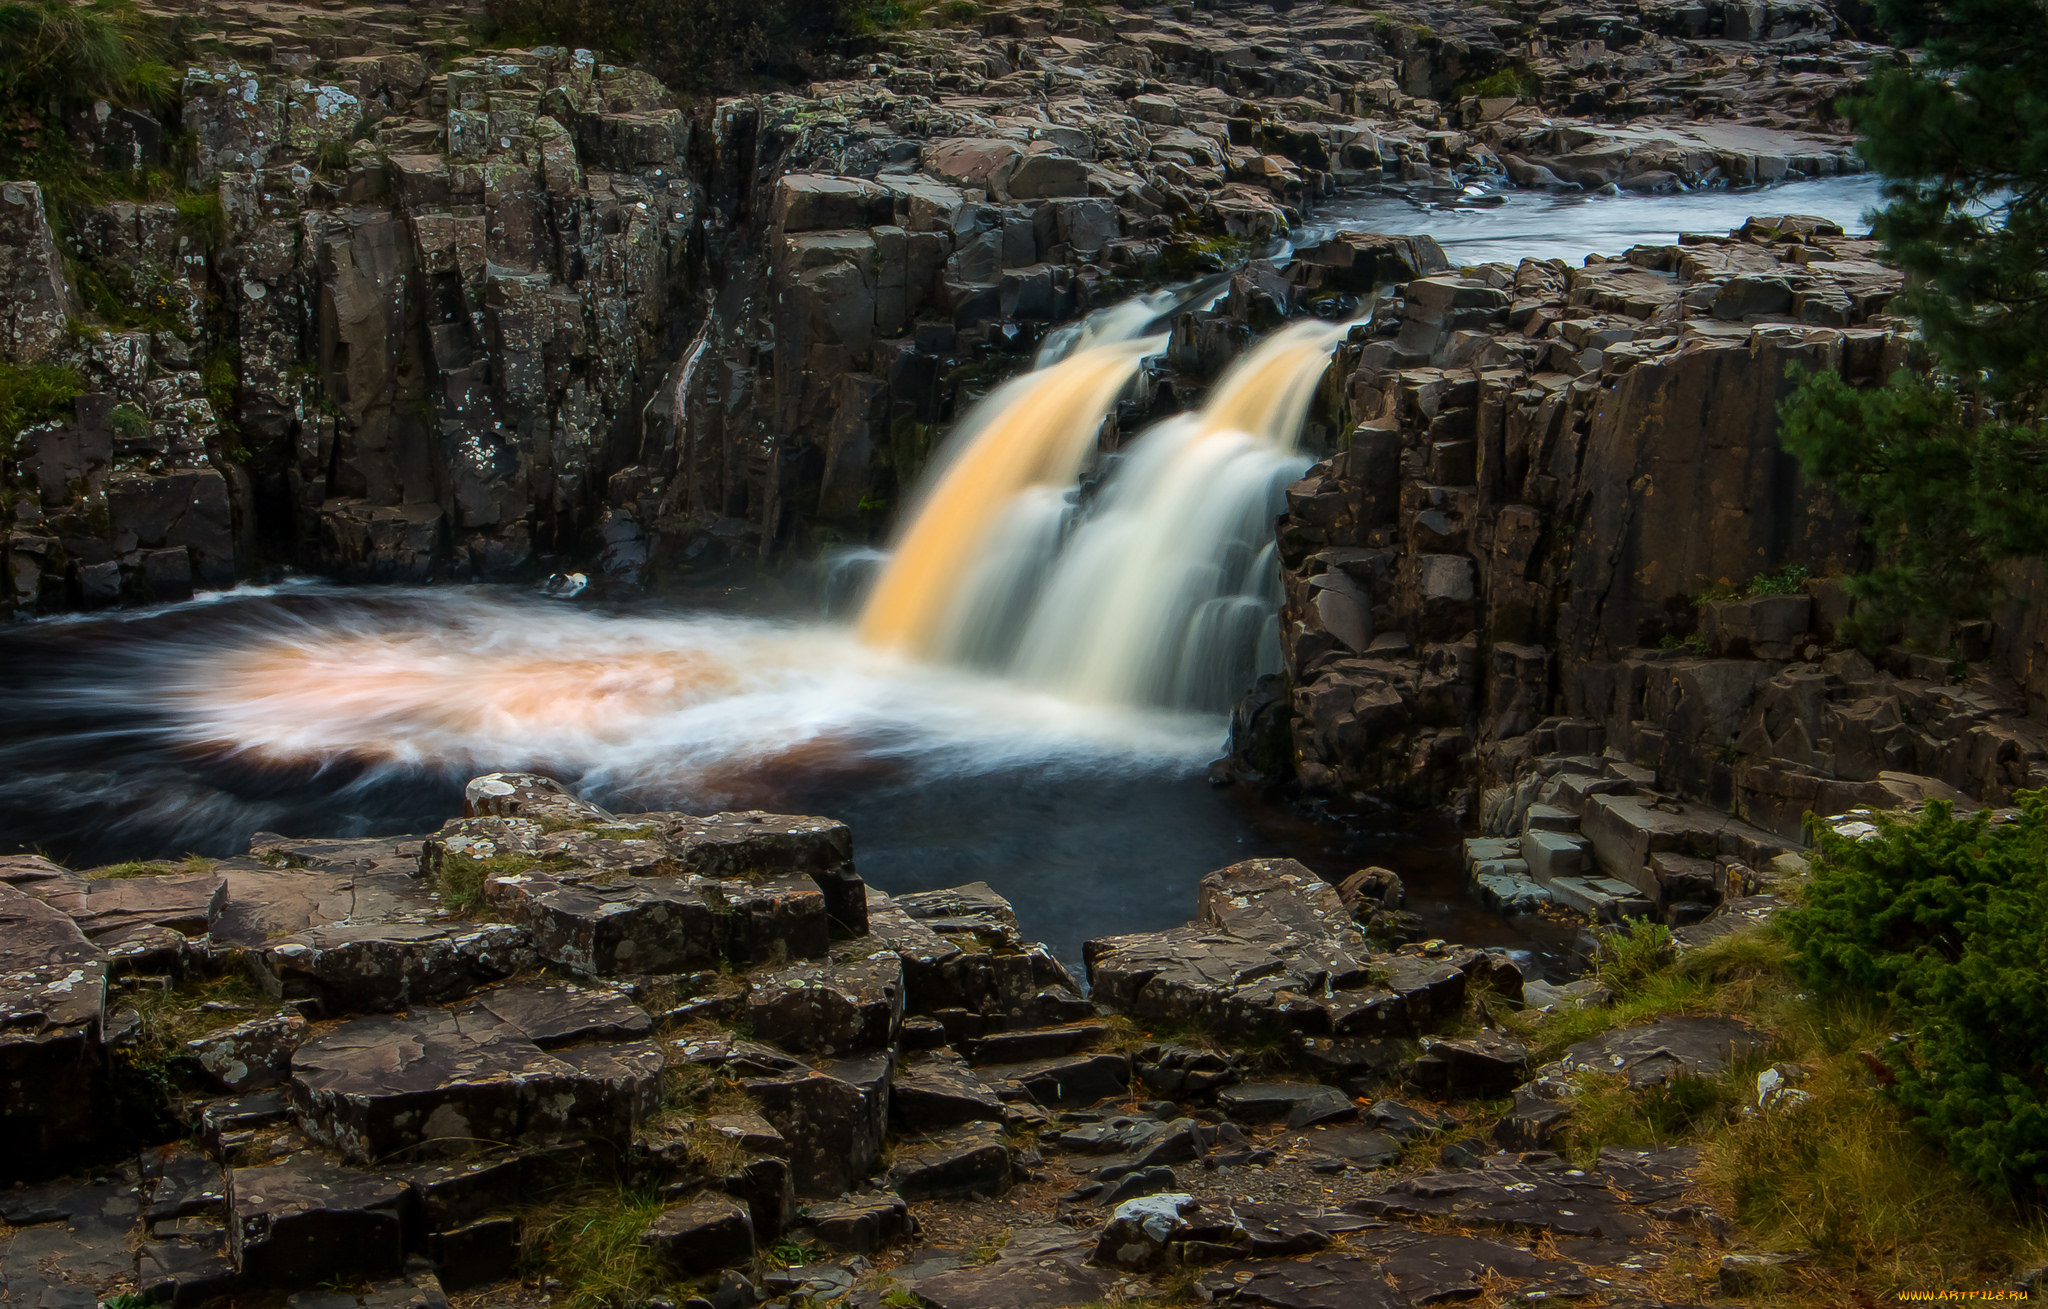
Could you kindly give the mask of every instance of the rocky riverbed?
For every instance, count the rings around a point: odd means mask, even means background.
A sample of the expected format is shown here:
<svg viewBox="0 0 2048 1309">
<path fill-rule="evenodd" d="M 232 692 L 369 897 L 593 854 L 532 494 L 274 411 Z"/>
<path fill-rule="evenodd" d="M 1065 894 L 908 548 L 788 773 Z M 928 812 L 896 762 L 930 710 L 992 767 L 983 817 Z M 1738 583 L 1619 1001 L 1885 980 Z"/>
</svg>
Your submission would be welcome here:
<svg viewBox="0 0 2048 1309">
<path fill-rule="evenodd" d="M 1861 166 L 1832 106 L 1892 50 L 1859 39 L 1857 7 L 1818 3 L 1435 4 L 942 5 L 915 28 L 838 43 L 804 84 L 694 97 L 609 50 L 490 42 L 466 5 L 165 3 L 191 44 L 173 108 L 104 107 L 72 125 L 94 159 L 176 175 L 150 199 L 76 202 L 23 180 L 0 184 L 0 361 L 75 377 L 70 407 L 28 423 L 0 466 L 0 607 L 19 619 L 166 602 L 295 569 L 354 583 L 520 581 L 575 569 L 598 595 L 721 593 L 828 548 L 877 542 L 969 405 L 1094 311 L 1158 290 L 1163 343 L 1102 428 L 1098 455 L 1201 401 L 1230 364 L 1291 319 L 1349 322 L 1301 434 L 1313 463 L 1277 521 L 1281 670 L 1239 703 L 1216 781 L 1314 816 L 1431 817 L 1468 835 L 1456 861 L 1471 899 L 1574 957 L 1548 978 L 1527 954 L 1438 939 L 1397 872 L 1222 857 L 1167 920 L 1080 922 L 1049 948 L 990 885 L 951 875 L 887 896 L 855 871 L 859 822 L 766 812 L 610 812 L 545 775 L 526 713 L 557 706 L 563 683 L 508 679 L 434 761 L 487 757 L 445 826 L 398 836 L 255 835 L 226 857 L 68 869 L 35 852 L 0 856 L 0 1304 L 589 1305 L 996 1307 L 1215 1302 L 1286 1309 L 1548 1299 L 1649 1306 L 1861 1290 L 1859 1257 L 1754 1235 L 1730 1158 L 1825 1095 L 1870 1107 L 1881 1061 L 1810 1014 L 1769 1027 L 1759 997 L 1782 960 L 1756 931 L 1803 876 L 1807 818 L 1949 800 L 1994 806 L 2048 780 L 2038 575 L 2016 569 L 1999 619 L 1963 629 L 1953 657 L 1840 647 L 1846 577 L 1868 560 L 1856 523 L 1777 446 L 1792 366 L 1871 381 L 1924 362 L 1876 244 L 1765 189 L 1733 220 L 1722 189 L 1847 176 Z M 172 772 L 226 751 L 287 776 L 423 753 L 421 723 L 464 714 L 430 679 L 377 685 L 375 711 L 336 713 L 322 697 L 389 653 L 346 644 L 293 706 L 212 688 L 213 725 L 162 749 Z M 1347 222 L 1367 204 L 1471 211 L 1536 195 L 1670 206 L 1711 187 L 1715 221 L 1572 261 L 1444 246 L 1413 224 Z M 736 680 L 765 666 L 743 642 L 714 651 Z"/>
<path fill-rule="evenodd" d="M 863 885 L 847 828 L 827 819 L 768 815 L 607 814 L 536 775 L 491 773 L 469 783 L 465 815 L 422 837 L 328 841 L 259 836 L 245 858 L 71 872 L 29 855 L 0 862 L 10 1172 L 0 1244 L 12 1304 L 94 1304 L 125 1294 L 172 1305 L 285 1292 L 297 1306 L 550 1303 L 608 1294 L 730 1305 L 1054 1306 L 1165 1293 L 1267 1306 L 1417 1305 L 1486 1293 L 1669 1303 L 1679 1251 L 1734 1293 L 1768 1260 L 1734 1251 L 1685 1147 L 1605 1151 L 1579 1161 L 1547 1151 L 1570 1126 L 1565 1084 L 1583 1066 L 1645 1086 L 1714 1073 L 1760 1049 L 1759 1032 L 1728 1017 L 1681 1018 L 1592 1036 L 1543 1067 L 1489 1015 L 1602 1002 L 1591 982 L 1560 989 L 1524 977 L 1504 955 L 1437 942 L 1377 948 L 1360 926 L 1400 902 L 1399 878 L 1368 869 L 1335 888 L 1291 860 L 1247 860 L 1205 877 L 1185 928 L 1090 941 L 1084 982 L 1019 933 L 1009 905 L 981 884 L 891 898 Z M 560 1225 L 568 1214 L 623 1250 L 610 1293 Z M 1682 946 L 1709 940 L 1741 920 L 1721 917 L 1679 932 Z"/>
</svg>

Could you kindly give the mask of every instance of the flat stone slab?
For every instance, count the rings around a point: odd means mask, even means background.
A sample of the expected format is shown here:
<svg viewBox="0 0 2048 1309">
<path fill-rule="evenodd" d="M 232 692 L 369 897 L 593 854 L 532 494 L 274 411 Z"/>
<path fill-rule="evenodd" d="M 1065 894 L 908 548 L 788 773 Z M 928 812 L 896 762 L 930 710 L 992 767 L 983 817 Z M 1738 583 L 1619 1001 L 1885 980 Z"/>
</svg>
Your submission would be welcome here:
<svg viewBox="0 0 2048 1309">
<path fill-rule="evenodd" d="M 324 1016 L 398 1011 L 416 1004 L 448 1001 L 532 967 L 538 962 L 527 930 L 513 924 L 452 921 L 347 922 L 312 928 L 271 940 L 243 952 L 258 982 L 279 999 L 313 1001 Z"/>
<path fill-rule="evenodd" d="M 0 1191 L 0 1216 L 16 1229 L 0 1247 L 0 1303 L 43 1309 L 90 1309 L 127 1284 L 135 1271 L 134 1245 L 140 1240 L 137 1188 L 130 1168 L 126 1177 L 95 1185 L 69 1181 L 18 1191 Z"/>
<path fill-rule="evenodd" d="M 721 960 L 718 911 L 696 881 L 673 878 L 638 878 L 602 882 L 544 870 L 494 876 L 485 881 L 484 897 L 492 907 L 530 932 L 539 956 L 582 975 L 606 976 L 687 971 L 714 966 Z"/>
<path fill-rule="evenodd" d="M 1061 1309 L 1104 1299 L 1120 1279 L 1114 1270 L 1096 1267 L 1088 1262 L 1095 1248 L 1094 1236 L 1061 1229 L 1028 1229 L 1014 1234 L 997 1260 L 979 1267 L 941 1271 L 909 1281 L 910 1290 L 935 1309 Z"/>
<path fill-rule="evenodd" d="M 1599 1171 L 1574 1169 L 1551 1156 L 1546 1163 L 1526 1166 L 1510 1162 L 1401 1180 L 1379 1193 L 1347 1204 L 1347 1211 L 1375 1218 L 1438 1218 L 1568 1236 L 1641 1237 L 1651 1232 L 1650 1223 L 1609 1187 Z"/>
<path fill-rule="evenodd" d="M 963 1196 L 992 1196 L 1007 1190 L 1011 1182 L 1011 1152 L 1001 1127 L 990 1123 L 973 1123 L 898 1141 L 885 1183 L 907 1201 Z"/>
<path fill-rule="evenodd" d="M 612 1031 L 628 1024 L 603 1012 L 616 1006 L 579 996 L 565 997 L 601 1007 L 599 1023 L 580 1027 L 550 1019 L 542 995 L 483 999 L 461 1008 L 421 1010 L 407 1016 L 357 1019 L 301 1047 L 293 1056 L 291 1097 L 307 1135 L 355 1160 L 384 1160 L 399 1153 L 460 1154 L 502 1144 L 531 1145 L 580 1140 L 624 1143 L 658 1105 L 663 1055 L 650 1041 L 610 1041 L 560 1049 L 560 1041 L 586 1031 Z M 522 1026 L 493 1011 L 492 1003 L 526 1023 Z M 553 1046 L 544 1050 L 528 1027 Z"/>
<path fill-rule="evenodd" d="M 890 1110 L 892 1122 L 903 1131 L 922 1132 L 980 1121 L 1002 1122 L 1005 1107 L 996 1093 L 957 1057 L 940 1051 L 899 1065 L 891 1079 Z"/>
<path fill-rule="evenodd" d="M 1641 1027 L 1617 1029 L 1572 1046 L 1557 1063 L 1545 1066 L 1544 1074 L 1583 1068 L 1623 1074 L 1635 1086 L 1661 1084 L 1681 1075 L 1711 1077 L 1744 1054 L 1764 1048 L 1764 1039 L 1752 1028 L 1736 1019 L 1716 1016 L 1671 1018 Z"/>
<path fill-rule="evenodd" d="M 57 1153 L 90 1139 L 96 1128 L 96 1107 L 108 967 L 105 955 L 67 915 L 9 885 L 0 885 L 0 1116 L 15 1127 L 14 1147 L 31 1156 Z"/>
<path fill-rule="evenodd" d="M 401 1271 L 404 1257 L 403 1214 L 407 1189 L 402 1181 L 384 1175 L 341 1166 L 311 1154 L 292 1156 L 267 1166 L 232 1169 L 229 1174 L 229 1250 L 245 1277 L 257 1283 L 303 1286 L 336 1279 L 394 1277 Z"/>
</svg>

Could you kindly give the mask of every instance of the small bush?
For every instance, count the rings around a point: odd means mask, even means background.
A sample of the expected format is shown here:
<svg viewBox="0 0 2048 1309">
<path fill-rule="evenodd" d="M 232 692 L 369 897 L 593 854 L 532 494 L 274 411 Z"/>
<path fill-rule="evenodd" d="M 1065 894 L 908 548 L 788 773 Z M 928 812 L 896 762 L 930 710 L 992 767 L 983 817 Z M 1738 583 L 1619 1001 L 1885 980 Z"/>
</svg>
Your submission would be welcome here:
<svg viewBox="0 0 2048 1309">
<path fill-rule="evenodd" d="M 1668 927 L 1645 919 L 1632 919 L 1623 926 L 1600 935 L 1597 959 L 1599 979 L 1619 996 L 1636 995 L 1653 979 L 1668 968 L 1674 956 L 1672 937 Z"/>
<path fill-rule="evenodd" d="M 49 365 L 19 365 L 0 363 L 0 458 L 14 458 L 19 437 L 29 426 L 69 415 L 73 401 L 85 390 L 78 374 L 70 367 Z"/>
<path fill-rule="evenodd" d="M 1994 824 L 1988 810 L 1959 818 L 1946 803 L 1931 802 L 1916 819 L 1877 818 L 1878 835 L 1859 843 L 1821 829 L 1806 904 L 1782 915 L 1784 933 L 1798 952 L 1793 965 L 1802 978 L 1824 995 L 1864 1001 L 1893 1009 L 1902 1030 L 1882 1056 L 1898 1081 L 1894 1094 L 1926 1132 L 1945 1147 L 1962 1171 L 1996 1193 L 2021 1199 L 2048 1193 L 2048 930 L 2048 792 L 2022 793 L 2017 817 Z"/>
<path fill-rule="evenodd" d="M 1453 93 L 1454 97 L 1491 98 L 1509 97 L 1534 98 L 1538 87 L 1537 78 L 1526 68 L 1516 65 L 1512 65 L 1486 76 L 1463 83 Z"/>
<path fill-rule="evenodd" d="M 1793 563 L 1775 572 L 1760 575 L 1752 579 L 1746 589 L 1746 597 L 1789 595 L 1800 593 L 1804 582 L 1810 574 L 1808 568 Z"/>
</svg>

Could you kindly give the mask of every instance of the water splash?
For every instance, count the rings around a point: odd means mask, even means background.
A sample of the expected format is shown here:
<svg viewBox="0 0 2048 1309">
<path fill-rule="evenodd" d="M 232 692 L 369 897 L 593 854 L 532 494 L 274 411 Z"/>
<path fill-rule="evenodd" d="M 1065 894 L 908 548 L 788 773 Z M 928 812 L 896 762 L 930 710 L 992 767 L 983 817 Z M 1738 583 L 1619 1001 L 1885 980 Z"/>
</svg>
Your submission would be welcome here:
<svg viewBox="0 0 2048 1309">
<path fill-rule="evenodd" d="M 481 767 L 533 767 L 598 787 L 671 796 L 733 794 L 750 773 L 777 768 L 899 767 L 956 774 L 1032 760 L 1126 757 L 1185 766 L 1214 744 L 1206 726 L 1138 713 L 1104 715 L 971 672 L 913 667 L 863 646 L 843 627 L 696 614 L 628 615 L 549 605 L 485 588 L 381 594 L 379 606 L 326 602 L 304 622 L 257 610 L 239 630 L 157 645 L 161 674 L 145 693 L 169 737 L 197 755 L 269 766 L 321 766 L 333 761 L 461 775 Z"/>
</svg>

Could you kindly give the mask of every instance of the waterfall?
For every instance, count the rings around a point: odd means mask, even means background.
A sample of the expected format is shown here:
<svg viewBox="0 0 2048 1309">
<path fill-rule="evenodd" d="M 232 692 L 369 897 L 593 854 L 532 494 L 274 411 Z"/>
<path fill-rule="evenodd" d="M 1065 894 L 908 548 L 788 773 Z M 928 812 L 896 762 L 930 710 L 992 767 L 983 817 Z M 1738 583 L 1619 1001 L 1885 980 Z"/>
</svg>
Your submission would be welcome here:
<svg viewBox="0 0 2048 1309">
<path fill-rule="evenodd" d="M 1012 505 L 1036 491 L 1059 490 L 1073 484 L 1117 398 L 1145 358 L 1164 349 L 1165 337 L 1131 338 L 1159 314 L 1136 301 L 1098 317 L 1092 340 L 1075 338 L 1064 343 L 1073 353 L 1001 385 L 974 408 L 943 452 L 861 615 L 859 631 L 867 643 L 925 657 L 946 657 L 953 608 L 963 600 L 968 580 L 979 578 L 987 543 L 1003 538 Z"/>
<path fill-rule="evenodd" d="M 1078 477 L 1109 409 L 1144 357 L 1163 348 L 1160 338 L 1130 339 L 1157 315 L 1120 308 L 1121 318 L 1046 344 L 1039 369 L 994 391 L 968 417 L 895 546 L 860 622 L 864 640 L 917 656 L 985 667 L 1078 701 L 1224 711 L 1259 673 L 1279 666 L 1276 615 L 1281 601 L 1272 530 L 1287 488 L 1312 462 L 1294 449 L 1331 351 L 1353 324 L 1297 323 L 1274 334 L 1225 371 L 1202 410 L 1157 423 L 1116 457 L 1092 503 L 1079 505 Z"/>
</svg>

